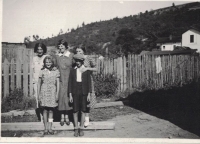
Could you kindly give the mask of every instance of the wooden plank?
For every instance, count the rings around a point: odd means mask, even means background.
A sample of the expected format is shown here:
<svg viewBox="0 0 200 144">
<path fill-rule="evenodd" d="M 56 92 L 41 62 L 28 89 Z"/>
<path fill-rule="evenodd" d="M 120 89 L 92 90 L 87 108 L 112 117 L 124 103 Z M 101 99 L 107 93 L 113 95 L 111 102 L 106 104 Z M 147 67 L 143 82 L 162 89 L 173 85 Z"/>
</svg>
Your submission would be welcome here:
<svg viewBox="0 0 200 144">
<path fill-rule="evenodd" d="M 8 58 L 5 58 L 4 63 L 3 67 L 4 65 L 4 97 L 6 97 L 9 93 L 9 63 L 7 59 Z"/>
<path fill-rule="evenodd" d="M 23 90 L 26 97 L 28 94 L 28 65 L 27 60 L 28 62 L 27 52 L 28 51 L 24 50 L 24 56 L 23 71 Z"/>
<path fill-rule="evenodd" d="M 126 91 L 127 85 L 127 73 L 126 62 L 126 58 L 124 55 L 123 60 L 123 81 L 124 79 L 123 86 L 123 91 Z"/>
<path fill-rule="evenodd" d="M 11 66 L 10 64 L 11 68 L 11 90 L 14 90 L 15 86 L 14 88 L 15 81 L 14 83 L 15 72 L 14 70 L 15 70 L 14 58 L 12 58 L 11 61 Z"/>
<path fill-rule="evenodd" d="M 120 72 L 121 86 L 121 92 L 125 91 L 124 90 L 124 83 L 123 70 L 123 57 L 120 57 Z"/>
<path fill-rule="evenodd" d="M 130 53 L 128 62 L 129 64 L 129 94 L 131 94 L 132 88 L 132 56 Z"/>
<path fill-rule="evenodd" d="M 17 52 L 16 65 L 16 84 L 17 88 L 21 88 L 21 74 L 22 60 L 21 61 L 22 54 L 22 50 L 20 49 L 19 48 Z"/>
<path fill-rule="evenodd" d="M 120 106 L 124 106 L 123 102 L 122 101 L 119 101 L 115 102 L 106 102 L 98 103 L 93 107 L 96 108 L 107 107 Z"/>
<path fill-rule="evenodd" d="M 36 131 L 44 130 L 44 124 L 40 122 L 23 122 L 19 123 L 2 123 L 1 126 L 1 131 L 29 131 L 38 130 Z M 90 122 L 90 123 L 87 128 L 83 128 L 86 130 L 111 130 L 115 129 L 115 122 L 111 121 L 107 121 L 103 122 Z M 53 122 L 52 129 L 55 130 L 74 130 L 74 125 L 73 127 L 72 121 L 69 126 L 65 125 L 64 126 L 60 126 L 60 122 Z"/>
<path fill-rule="evenodd" d="M 33 96 L 33 70 L 32 66 L 33 60 L 33 50 L 31 50 L 30 53 L 30 63 L 29 72 L 30 70 L 29 77 L 30 81 L 29 84 L 30 82 L 30 86 L 29 89 L 30 87 L 30 91 L 29 95 L 32 96 Z"/>
</svg>

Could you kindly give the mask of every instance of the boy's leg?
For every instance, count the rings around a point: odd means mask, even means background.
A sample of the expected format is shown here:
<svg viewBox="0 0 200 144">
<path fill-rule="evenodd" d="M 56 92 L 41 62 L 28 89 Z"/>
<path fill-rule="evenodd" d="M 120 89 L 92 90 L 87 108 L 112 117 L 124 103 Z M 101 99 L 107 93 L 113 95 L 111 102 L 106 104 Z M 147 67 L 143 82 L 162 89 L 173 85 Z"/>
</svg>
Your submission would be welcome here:
<svg viewBox="0 0 200 144">
<path fill-rule="evenodd" d="M 74 122 L 74 127 L 75 131 L 74 136 L 77 137 L 78 137 L 78 112 L 74 112 L 73 114 Z"/>
<path fill-rule="evenodd" d="M 48 130 L 50 134 L 54 134 L 52 130 L 53 116 L 53 110 L 49 110 L 49 114 L 48 123 Z"/>
<path fill-rule="evenodd" d="M 44 132 L 48 132 L 48 125 L 47 121 L 48 123 L 47 116 L 48 118 L 47 111 L 46 109 L 43 110 L 44 122 L 43 120 L 44 124 L 44 128 L 45 128 Z"/>
<path fill-rule="evenodd" d="M 79 132 L 79 136 L 83 136 L 84 134 L 83 130 L 84 128 L 85 114 L 85 112 L 81 111 L 81 122 Z"/>
</svg>

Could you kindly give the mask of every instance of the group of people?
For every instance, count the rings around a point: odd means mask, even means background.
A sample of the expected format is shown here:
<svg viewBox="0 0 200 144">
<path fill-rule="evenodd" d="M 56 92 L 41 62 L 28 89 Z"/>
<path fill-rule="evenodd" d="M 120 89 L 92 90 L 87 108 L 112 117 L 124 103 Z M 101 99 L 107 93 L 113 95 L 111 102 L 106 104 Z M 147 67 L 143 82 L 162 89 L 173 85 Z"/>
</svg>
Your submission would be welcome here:
<svg viewBox="0 0 200 144">
<path fill-rule="evenodd" d="M 94 106 L 96 102 L 94 90 L 94 85 L 93 76 L 92 72 L 97 70 L 95 62 L 90 56 L 86 55 L 86 51 L 84 47 L 77 47 L 75 54 L 71 53 L 68 49 L 68 43 L 62 39 L 57 43 L 58 53 L 54 56 L 46 55 L 47 49 L 45 45 L 41 43 L 37 43 L 35 46 L 34 51 L 36 54 L 33 59 L 33 77 L 34 93 L 37 102 L 37 106 L 42 108 L 43 112 L 43 120 L 45 129 L 44 131 L 44 135 L 49 134 L 53 135 L 54 131 L 52 130 L 53 116 L 54 111 L 57 107 L 61 116 L 60 125 L 62 126 L 65 124 L 70 126 L 69 115 L 69 111 L 73 110 L 74 134 L 75 137 L 82 136 L 84 135 L 83 129 L 89 125 L 89 115 L 90 109 Z M 80 126 L 78 126 L 78 112 L 81 112 Z"/>
</svg>

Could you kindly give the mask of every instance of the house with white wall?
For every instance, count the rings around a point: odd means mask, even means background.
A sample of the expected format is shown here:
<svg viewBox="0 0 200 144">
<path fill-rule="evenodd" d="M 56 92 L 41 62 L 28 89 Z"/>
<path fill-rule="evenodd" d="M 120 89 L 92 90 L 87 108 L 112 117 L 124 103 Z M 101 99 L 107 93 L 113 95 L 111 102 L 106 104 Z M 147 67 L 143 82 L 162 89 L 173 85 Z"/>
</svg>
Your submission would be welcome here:
<svg viewBox="0 0 200 144">
<path fill-rule="evenodd" d="M 197 53 L 198 51 L 200 54 L 200 30 L 199 30 L 195 28 L 192 28 L 190 29 L 184 33 L 182 35 L 182 46 L 189 47 L 192 49 L 197 49 Z"/>
<path fill-rule="evenodd" d="M 170 35 L 169 37 L 159 38 L 158 39 L 156 42 L 157 44 L 157 46 L 159 46 L 161 51 L 172 51 L 174 50 L 176 46 L 181 46 L 181 36 L 174 36 Z"/>
</svg>

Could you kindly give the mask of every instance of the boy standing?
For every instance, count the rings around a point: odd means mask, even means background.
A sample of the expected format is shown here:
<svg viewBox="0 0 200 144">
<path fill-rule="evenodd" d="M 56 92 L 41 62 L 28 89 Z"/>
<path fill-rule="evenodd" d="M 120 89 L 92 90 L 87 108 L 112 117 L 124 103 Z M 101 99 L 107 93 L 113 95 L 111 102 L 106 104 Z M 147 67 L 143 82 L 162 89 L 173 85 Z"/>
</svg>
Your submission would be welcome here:
<svg viewBox="0 0 200 144">
<path fill-rule="evenodd" d="M 84 128 L 85 114 L 88 102 L 90 101 L 90 95 L 92 92 L 91 86 L 91 82 L 90 71 L 88 71 L 82 72 L 82 71 L 84 68 L 83 61 L 84 63 L 84 55 L 80 54 L 76 54 L 75 56 L 74 54 L 74 58 L 76 65 L 75 69 L 71 69 L 69 79 L 69 89 L 70 102 L 73 103 L 73 112 L 75 131 L 74 136 L 76 137 L 85 135 L 84 134 L 83 130 Z M 78 130 L 78 112 L 81 112 L 81 118 L 80 127 Z"/>
</svg>

